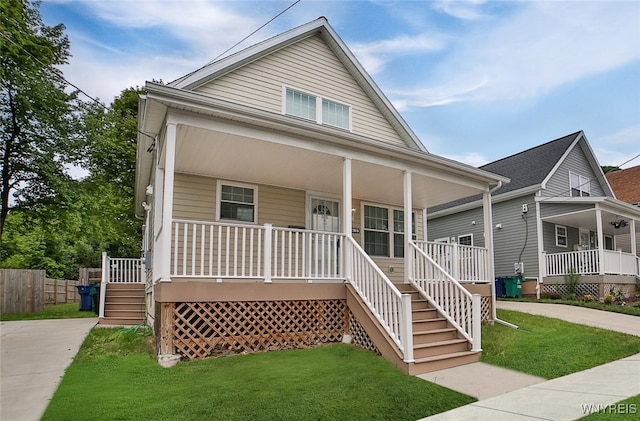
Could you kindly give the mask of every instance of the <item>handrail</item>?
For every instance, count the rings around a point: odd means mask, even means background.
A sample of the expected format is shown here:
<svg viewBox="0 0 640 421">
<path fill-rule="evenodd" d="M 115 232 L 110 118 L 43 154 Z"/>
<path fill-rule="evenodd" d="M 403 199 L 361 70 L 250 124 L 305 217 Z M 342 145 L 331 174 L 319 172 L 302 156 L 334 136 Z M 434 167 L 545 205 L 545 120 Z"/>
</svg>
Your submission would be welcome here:
<svg viewBox="0 0 640 421">
<path fill-rule="evenodd" d="M 481 247 L 462 245 L 455 243 L 444 243 L 428 241 L 413 240 L 413 243 L 430 256 L 441 267 L 454 278 L 460 280 L 458 282 L 491 283 L 492 281 L 489 271 L 489 249 Z"/>
<path fill-rule="evenodd" d="M 480 325 L 481 321 L 480 296 L 476 294 L 473 295 L 417 245 L 413 242 L 410 242 L 415 254 L 415 262 L 412 277 L 412 282 L 431 304 L 440 311 L 445 318 L 472 344 L 472 350 L 477 351 L 481 350 L 481 332 Z"/>
<path fill-rule="evenodd" d="M 351 256 L 351 269 L 347 276 L 347 280 L 354 288 L 372 313 L 394 341 L 401 351 L 405 362 L 413 362 L 413 339 L 411 311 L 411 295 L 401 293 L 398 289 L 355 240 L 349 236 L 345 236 Z"/>
</svg>

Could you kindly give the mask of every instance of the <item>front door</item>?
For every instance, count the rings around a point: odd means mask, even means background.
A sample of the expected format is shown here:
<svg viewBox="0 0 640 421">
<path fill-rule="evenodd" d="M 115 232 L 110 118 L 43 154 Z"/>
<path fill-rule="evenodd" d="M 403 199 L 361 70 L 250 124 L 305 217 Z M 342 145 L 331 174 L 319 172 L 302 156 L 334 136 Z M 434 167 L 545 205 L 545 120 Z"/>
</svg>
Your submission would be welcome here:
<svg viewBox="0 0 640 421">
<path fill-rule="evenodd" d="M 590 240 L 590 231 L 586 230 L 580 230 L 579 233 L 580 245 L 582 250 L 589 250 L 590 248 L 591 241 Z"/>
<path fill-rule="evenodd" d="M 311 213 L 311 229 L 319 232 L 312 234 L 310 241 L 311 241 L 310 253 L 311 251 L 310 268 L 309 273 L 311 277 L 333 278 L 338 276 L 339 272 L 338 260 L 340 243 L 337 236 L 329 233 L 340 233 L 340 202 L 335 200 L 322 198 L 312 197 L 310 209 Z"/>
</svg>

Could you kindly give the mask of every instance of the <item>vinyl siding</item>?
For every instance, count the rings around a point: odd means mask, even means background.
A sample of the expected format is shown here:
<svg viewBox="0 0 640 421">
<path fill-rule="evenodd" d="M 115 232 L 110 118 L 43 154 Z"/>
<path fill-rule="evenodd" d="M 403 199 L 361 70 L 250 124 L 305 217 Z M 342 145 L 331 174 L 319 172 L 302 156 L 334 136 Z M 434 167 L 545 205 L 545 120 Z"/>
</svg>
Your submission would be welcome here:
<svg viewBox="0 0 640 421">
<path fill-rule="evenodd" d="M 402 140 L 366 94 L 321 38 L 316 35 L 273 53 L 268 56 L 244 66 L 207 84 L 196 89 L 196 92 L 277 113 L 282 113 L 283 95 L 283 85 L 352 106 L 352 132 L 386 142 L 404 145 Z"/>
<path fill-rule="evenodd" d="M 536 226 L 536 216 L 534 196 L 529 196 L 492 204 L 492 210 L 494 245 L 494 260 L 496 276 L 509 276 L 514 274 L 514 263 L 520 261 L 524 263 L 526 277 L 538 277 Z M 451 237 L 457 237 L 461 235 L 473 234 L 474 246 L 484 247 L 484 224 L 482 207 L 429 220 L 427 229 L 430 242 L 438 238 Z M 525 222 L 521 210 L 524 203 L 528 204 L 528 211 Z M 501 230 L 494 227 L 498 224 L 502 224 Z M 477 222 L 474 226 L 471 221 Z"/>
<path fill-rule="evenodd" d="M 556 224 L 543 222 L 543 236 L 544 234 L 543 243 L 544 250 L 547 254 L 568 252 L 573 251 L 573 247 L 575 244 L 579 244 L 579 229 L 575 227 L 565 226 L 567 229 L 567 247 L 557 246 L 556 243 L 556 237 L 555 230 Z"/>
<path fill-rule="evenodd" d="M 560 203 L 546 203 L 543 201 L 540 206 L 541 208 L 540 213 L 542 218 L 562 214 L 576 212 L 583 210 L 593 209 L 593 204 Z"/>
<path fill-rule="evenodd" d="M 473 234 L 473 245 L 479 247 L 484 247 L 484 225 L 483 212 L 482 208 L 477 208 L 447 216 L 429 220 L 427 224 L 427 233 L 429 241 L 449 237 L 455 237 L 456 241 L 459 236 Z M 475 220 L 475 226 L 473 223 Z"/>
<path fill-rule="evenodd" d="M 591 196 L 606 196 L 601 184 L 602 180 L 599 178 L 600 174 L 596 174 L 589 163 L 583 150 L 581 141 L 573 148 L 557 170 L 550 178 L 546 186 L 546 189 L 542 190 L 542 195 L 546 197 L 571 197 L 569 178 L 569 172 L 574 173 L 590 179 Z"/>
<path fill-rule="evenodd" d="M 493 225 L 502 224 L 502 229 L 494 229 L 494 248 L 495 270 L 496 276 L 508 276 L 514 274 L 514 263 L 523 261 L 525 270 L 525 277 L 538 277 L 538 261 L 536 215 L 536 208 L 533 195 L 498 203 L 493 205 Z M 528 206 L 528 212 L 523 219 L 522 206 L 525 202 Z"/>
<path fill-rule="evenodd" d="M 173 216 L 177 219 L 183 219 L 209 221 L 217 221 L 216 208 L 216 199 L 217 179 L 209 177 L 197 176 L 177 173 L 174 182 L 174 197 Z M 288 227 L 289 225 L 304 226 L 305 222 L 305 195 L 304 191 L 261 185 L 257 185 L 258 205 L 258 224 L 270 223 L 277 227 Z"/>
</svg>

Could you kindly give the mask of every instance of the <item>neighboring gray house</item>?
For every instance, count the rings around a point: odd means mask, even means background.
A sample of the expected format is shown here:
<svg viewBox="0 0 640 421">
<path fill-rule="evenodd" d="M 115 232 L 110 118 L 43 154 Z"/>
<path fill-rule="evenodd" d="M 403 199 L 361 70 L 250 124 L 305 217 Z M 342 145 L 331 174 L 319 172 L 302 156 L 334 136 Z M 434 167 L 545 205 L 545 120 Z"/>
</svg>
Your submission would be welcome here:
<svg viewBox="0 0 640 421">
<path fill-rule="evenodd" d="M 510 178 L 511 182 L 495 190 L 492 195 L 492 216 L 495 268 L 495 275 L 509 276 L 520 273 L 530 282 L 528 293 L 535 293 L 535 285 L 542 282 L 547 285 L 542 290 L 562 292 L 562 288 L 551 285 L 564 283 L 564 275 L 572 268 L 582 276 L 581 294 L 590 293 L 601 296 L 614 288 L 627 294 L 635 294 L 635 282 L 640 276 L 637 241 L 628 241 L 640 228 L 640 209 L 617 199 L 605 177 L 584 133 L 580 131 L 485 165 L 479 168 Z M 479 195 L 428 209 L 428 240 L 484 247 L 482 205 Z"/>
</svg>

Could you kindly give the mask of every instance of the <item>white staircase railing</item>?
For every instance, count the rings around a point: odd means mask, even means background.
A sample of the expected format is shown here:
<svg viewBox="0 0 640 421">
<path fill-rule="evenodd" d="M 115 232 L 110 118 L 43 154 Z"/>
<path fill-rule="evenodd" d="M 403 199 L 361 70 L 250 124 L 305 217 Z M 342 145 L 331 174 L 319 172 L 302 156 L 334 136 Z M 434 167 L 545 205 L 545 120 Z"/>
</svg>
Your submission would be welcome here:
<svg viewBox="0 0 640 421">
<path fill-rule="evenodd" d="M 144 260 L 140 258 L 110 258 L 107 253 L 103 251 L 102 256 L 102 275 L 100 289 L 99 317 L 104 318 L 105 301 L 107 284 L 112 283 L 145 284 L 145 267 Z"/>
<path fill-rule="evenodd" d="M 471 294 L 454 278 L 431 257 L 415 243 L 411 242 L 412 250 L 414 257 L 413 273 L 411 275 L 412 282 L 425 296 L 432 305 L 440 311 L 443 315 L 472 345 L 472 351 L 481 351 L 481 296 L 477 294 Z"/>
<path fill-rule="evenodd" d="M 408 363 L 414 361 L 413 354 L 413 340 L 411 306 L 411 294 L 402 294 L 353 238 L 346 236 L 347 250 L 350 258 L 351 268 L 347 270 L 347 281 L 351 284 L 370 310 L 402 352 L 404 361 Z"/>
<path fill-rule="evenodd" d="M 489 283 L 493 282 L 489 269 L 489 253 L 488 249 L 480 247 L 462 245 L 455 243 L 445 243 L 426 241 L 413 241 L 413 243 L 431 257 L 440 267 L 444 269 L 454 278 L 462 282 L 484 282 Z"/>
</svg>

